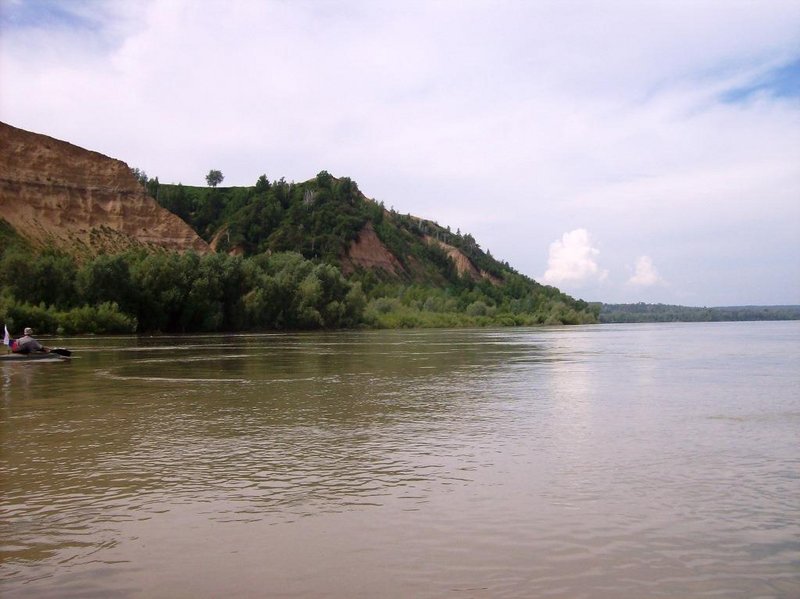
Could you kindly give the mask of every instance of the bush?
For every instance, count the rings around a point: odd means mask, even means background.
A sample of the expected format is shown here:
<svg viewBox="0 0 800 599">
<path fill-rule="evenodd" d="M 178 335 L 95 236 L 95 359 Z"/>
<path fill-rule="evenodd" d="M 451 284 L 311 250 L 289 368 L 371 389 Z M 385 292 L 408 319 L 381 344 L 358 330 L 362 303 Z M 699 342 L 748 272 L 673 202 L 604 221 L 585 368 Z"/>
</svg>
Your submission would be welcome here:
<svg viewBox="0 0 800 599">
<path fill-rule="evenodd" d="M 466 311 L 467 315 L 474 316 L 485 316 L 489 315 L 494 311 L 484 302 L 480 300 L 473 302 L 467 306 Z"/>
<path fill-rule="evenodd" d="M 84 305 L 64 311 L 59 311 L 46 306 L 45 304 L 33 305 L 25 303 L 14 303 L 5 306 L 3 317 L 10 331 L 30 326 L 39 334 L 66 334 L 71 335 L 81 333 L 129 334 L 136 332 L 137 326 L 136 319 L 121 312 L 115 303 L 106 302 L 98 306 Z"/>
<path fill-rule="evenodd" d="M 22 327 L 31 327 L 38 333 L 57 333 L 57 322 L 52 311 L 48 310 L 45 304 L 34 305 L 25 303 L 12 303 L 6 307 L 6 322 L 10 324 L 9 329 L 13 335 L 17 334 L 14 329 L 19 329 L 20 336 Z"/>
</svg>

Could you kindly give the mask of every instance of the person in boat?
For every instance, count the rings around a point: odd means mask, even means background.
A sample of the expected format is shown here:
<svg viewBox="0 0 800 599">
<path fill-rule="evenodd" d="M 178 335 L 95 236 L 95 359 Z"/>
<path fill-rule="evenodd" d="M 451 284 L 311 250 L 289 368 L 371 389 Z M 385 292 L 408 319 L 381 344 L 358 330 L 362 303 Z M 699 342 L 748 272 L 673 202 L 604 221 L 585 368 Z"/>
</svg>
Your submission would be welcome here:
<svg viewBox="0 0 800 599">
<path fill-rule="evenodd" d="M 24 336 L 14 341 L 11 347 L 13 353 L 28 354 L 35 352 L 49 352 L 49 349 L 41 345 L 33 336 L 33 330 L 29 327 L 24 328 Z"/>
</svg>

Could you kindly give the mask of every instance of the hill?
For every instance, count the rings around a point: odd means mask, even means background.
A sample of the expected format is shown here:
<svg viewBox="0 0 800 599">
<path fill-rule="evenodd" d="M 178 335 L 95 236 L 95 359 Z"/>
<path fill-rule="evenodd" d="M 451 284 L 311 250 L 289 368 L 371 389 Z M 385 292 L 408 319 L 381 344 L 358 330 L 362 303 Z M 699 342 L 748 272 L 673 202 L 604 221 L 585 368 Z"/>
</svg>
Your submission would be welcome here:
<svg viewBox="0 0 800 599">
<path fill-rule="evenodd" d="M 209 188 L 158 184 L 145 178 L 144 183 L 160 204 L 182 218 L 217 251 L 247 256 L 265 252 L 296 251 L 305 257 L 337 265 L 346 275 L 365 270 L 372 271 L 379 278 L 438 285 L 454 282 L 459 277 L 501 284 L 506 275 L 516 274 L 511 267 L 494 259 L 480 248 L 472 236 L 455 233 L 427 219 L 386 210 L 384 206 L 363 195 L 354 181 L 348 177 L 336 178 L 324 171 L 304 183 L 288 183 L 283 179 L 271 182 L 263 175 L 253 187 Z"/>
<path fill-rule="evenodd" d="M 314 178 L 304 182 L 269 181 L 263 174 L 253 186 L 217 188 L 159 184 L 157 179 L 142 181 L 161 205 L 183 218 L 217 251 L 246 257 L 287 251 L 298 252 L 306 259 L 334 265 L 352 281 L 360 283 L 369 300 L 391 298 L 398 300 L 388 312 L 405 312 L 402 321 L 418 327 L 430 322 L 442 326 L 458 324 L 459 319 L 441 318 L 442 311 L 484 318 L 496 324 L 586 323 L 596 321 L 596 310 L 583 301 L 573 299 L 553 287 L 541 285 L 485 252 L 473 237 L 427 219 L 386 209 L 383 204 L 365 196 L 352 179 L 321 172 Z M 377 315 L 377 319 L 389 327 L 397 320 Z"/>
<path fill-rule="evenodd" d="M 270 181 L 262 175 L 252 187 L 207 188 L 161 184 L 122 162 L 49 137 L 2 125 L 0 132 L 0 318 L 18 326 L 33 326 L 42 332 L 215 331 L 356 327 L 465 326 L 596 323 L 597 308 L 527 278 L 481 249 L 474 238 L 420 217 L 399 214 L 364 196 L 354 181 L 322 172 L 307 182 Z"/>
</svg>

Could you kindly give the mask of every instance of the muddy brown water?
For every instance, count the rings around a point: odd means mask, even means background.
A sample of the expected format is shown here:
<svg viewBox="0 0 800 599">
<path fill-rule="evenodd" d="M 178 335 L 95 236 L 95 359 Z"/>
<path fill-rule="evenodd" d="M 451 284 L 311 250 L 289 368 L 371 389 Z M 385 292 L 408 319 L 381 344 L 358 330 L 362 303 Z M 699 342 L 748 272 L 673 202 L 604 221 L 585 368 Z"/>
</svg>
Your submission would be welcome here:
<svg viewBox="0 0 800 599">
<path fill-rule="evenodd" d="M 0 596 L 16 597 L 800 597 L 800 323 L 723 323 L 719 324 L 609 325 L 567 328 L 409 331 L 153 338 L 91 338 L 57 341 L 75 351 L 70 363 L 0 364 L 0 480 Z"/>
</svg>

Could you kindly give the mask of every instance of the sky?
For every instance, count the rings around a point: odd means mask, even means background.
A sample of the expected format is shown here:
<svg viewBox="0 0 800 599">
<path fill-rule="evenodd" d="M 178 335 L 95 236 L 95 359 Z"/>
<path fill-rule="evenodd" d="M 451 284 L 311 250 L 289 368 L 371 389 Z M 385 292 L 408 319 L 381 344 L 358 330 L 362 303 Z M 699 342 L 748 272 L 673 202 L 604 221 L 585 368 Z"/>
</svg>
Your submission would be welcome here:
<svg viewBox="0 0 800 599">
<path fill-rule="evenodd" d="M 553 0 L 329 0 L 136 0 L 0 0 L 0 120 L 118 158 L 163 182 L 202 185 L 210 168 L 223 171 L 225 185 L 253 185 L 259 176 L 305 182 L 322 170 L 354 179 L 363 193 L 400 212 L 421 216 L 474 236 L 482 248 L 527 275 L 589 301 L 666 303 L 699 306 L 800 304 L 800 3 L 795 0 Z"/>
</svg>

